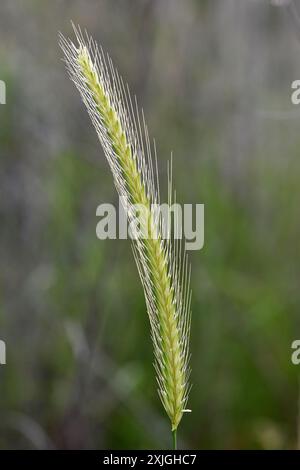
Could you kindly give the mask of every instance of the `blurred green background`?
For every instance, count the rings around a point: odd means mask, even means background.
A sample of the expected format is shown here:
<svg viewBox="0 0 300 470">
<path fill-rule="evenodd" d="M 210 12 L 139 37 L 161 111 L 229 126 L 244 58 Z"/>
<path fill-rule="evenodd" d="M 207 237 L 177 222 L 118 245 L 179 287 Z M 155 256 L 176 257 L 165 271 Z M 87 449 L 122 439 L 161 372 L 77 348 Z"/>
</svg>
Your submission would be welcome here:
<svg viewBox="0 0 300 470">
<path fill-rule="evenodd" d="M 67 77 L 56 38 L 59 30 L 71 36 L 70 19 L 86 28 L 108 52 L 144 109 L 151 136 L 156 137 L 162 188 L 166 195 L 167 161 L 172 150 L 174 154 L 174 178 L 179 202 L 205 204 L 205 245 L 203 250 L 191 252 L 193 297 L 192 348 L 192 388 L 189 404 L 193 414 L 184 416 L 179 431 L 179 446 L 187 448 L 295 448 L 300 445 L 298 368 L 291 364 L 291 342 L 300 337 L 300 252 L 299 247 L 300 109 L 290 104 L 291 82 L 300 78 L 300 46 L 294 7 L 274 7 L 266 0 L 51 0 L 0 0 L 0 78 L 7 83 L 7 105 L 0 105 L 0 338 L 7 343 L 7 365 L 0 367 L 0 448 L 170 448 L 169 424 L 157 395 L 148 322 L 142 290 L 128 241 L 99 241 L 96 237 L 96 207 L 103 202 L 118 203 L 108 166 L 78 94 Z"/>
</svg>

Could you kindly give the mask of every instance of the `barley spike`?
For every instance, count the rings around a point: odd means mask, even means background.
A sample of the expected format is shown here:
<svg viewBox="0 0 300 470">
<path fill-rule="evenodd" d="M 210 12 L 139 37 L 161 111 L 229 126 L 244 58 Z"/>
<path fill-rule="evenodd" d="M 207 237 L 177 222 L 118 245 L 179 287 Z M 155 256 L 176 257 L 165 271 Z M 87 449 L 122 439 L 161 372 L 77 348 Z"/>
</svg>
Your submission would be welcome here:
<svg viewBox="0 0 300 470">
<path fill-rule="evenodd" d="M 191 312 L 190 267 L 182 242 L 171 236 L 168 240 L 162 236 L 165 222 L 160 214 L 152 208 L 160 202 L 155 143 L 151 144 L 143 113 L 139 112 L 136 99 L 132 100 L 130 93 L 112 64 L 111 60 L 88 34 L 73 26 L 77 41 L 77 45 L 60 34 L 60 43 L 69 75 L 80 93 L 97 133 L 112 172 L 116 188 L 126 210 L 130 223 L 138 221 L 142 236 L 133 241 L 133 252 L 144 290 L 152 337 L 159 394 L 166 412 L 170 419 L 172 431 L 176 432 L 177 428 L 186 409 L 189 390 L 189 341 Z M 172 204 L 172 185 L 170 168 L 168 205 Z M 142 214 L 136 215 L 135 205 L 144 208 Z"/>
</svg>

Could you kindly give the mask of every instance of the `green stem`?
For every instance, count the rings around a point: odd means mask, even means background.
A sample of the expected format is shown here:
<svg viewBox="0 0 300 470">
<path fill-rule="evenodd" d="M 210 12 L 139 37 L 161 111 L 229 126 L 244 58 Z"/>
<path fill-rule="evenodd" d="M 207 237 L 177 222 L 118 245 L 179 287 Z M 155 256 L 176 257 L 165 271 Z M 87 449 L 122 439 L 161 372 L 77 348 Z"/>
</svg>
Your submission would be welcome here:
<svg viewBox="0 0 300 470">
<path fill-rule="evenodd" d="M 177 450 L 177 430 L 173 430 L 175 431 L 172 431 L 173 439 L 173 449 L 176 450 Z"/>
</svg>

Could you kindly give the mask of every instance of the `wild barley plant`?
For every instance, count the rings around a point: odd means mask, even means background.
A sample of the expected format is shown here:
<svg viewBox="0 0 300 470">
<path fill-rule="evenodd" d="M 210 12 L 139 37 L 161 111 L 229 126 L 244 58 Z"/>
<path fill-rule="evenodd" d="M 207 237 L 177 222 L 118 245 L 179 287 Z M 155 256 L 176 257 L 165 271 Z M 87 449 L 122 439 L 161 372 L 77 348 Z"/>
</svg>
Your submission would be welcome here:
<svg viewBox="0 0 300 470">
<path fill-rule="evenodd" d="M 159 394 L 165 410 L 171 421 L 174 448 L 176 448 L 176 435 L 178 426 L 184 412 L 191 411 L 186 409 L 189 389 L 189 353 L 188 348 L 190 328 L 190 310 L 191 292 L 189 287 L 190 271 L 186 255 L 181 242 L 168 232 L 165 237 L 166 222 L 157 208 L 160 201 L 156 153 L 155 144 L 151 145 L 143 113 L 139 112 L 136 101 L 132 99 L 128 89 L 113 66 L 110 58 L 104 54 L 91 37 L 74 27 L 77 45 L 60 34 L 60 43 L 69 75 L 80 93 L 97 133 L 112 172 L 116 188 L 125 208 L 130 226 L 139 226 L 139 234 L 133 242 L 133 252 L 143 286 L 151 329 Z M 172 205 L 172 185 L 170 174 L 168 205 Z"/>
</svg>

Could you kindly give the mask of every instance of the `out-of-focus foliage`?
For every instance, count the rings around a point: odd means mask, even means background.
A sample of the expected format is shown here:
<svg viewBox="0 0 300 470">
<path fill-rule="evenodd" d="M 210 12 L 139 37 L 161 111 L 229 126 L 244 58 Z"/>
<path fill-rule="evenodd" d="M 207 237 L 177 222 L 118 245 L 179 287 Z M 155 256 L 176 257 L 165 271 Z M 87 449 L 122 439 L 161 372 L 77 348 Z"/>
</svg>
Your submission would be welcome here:
<svg viewBox="0 0 300 470">
<path fill-rule="evenodd" d="M 70 1 L 2 0 L 0 8 L 0 78 L 7 83 L 7 105 L 0 105 L 0 241 L 0 338 L 7 342 L 7 366 L 0 366 L 0 448 L 145 448 L 170 446 L 169 426 L 156 393 L 150 337 L 144 299 L 128 241 L 99 241 L 96 237 L 96 207 L 102 202 L 118 203 L 110 173 L 88 117 L 66 75 L 57 43 L 57 30 L 71 34 L 70 19 L 88 29 L 110 54 L 145 110 L 150 132 L 157 140 L 162 188 L 165 195 L 167 158 L 174 151 L 174 178 L 179 201 L 205 203 L 205 248 L 200 252 L 191 252 L 193 297 L 191 414 L 184 417 L 179 435 L 180 445 L 192 448 L 296 448 L 298 439 L 299 391 L 297 367 L 290 364 L 291 342 L 300 336 L 300 255 L 299 246 L 300 112 L 290 104 L 290 84 L 300 77 L 298 30 L 289 10 L 272 6 L 268 2 L 232 0 L 108 0 Z"/>
</svg>

